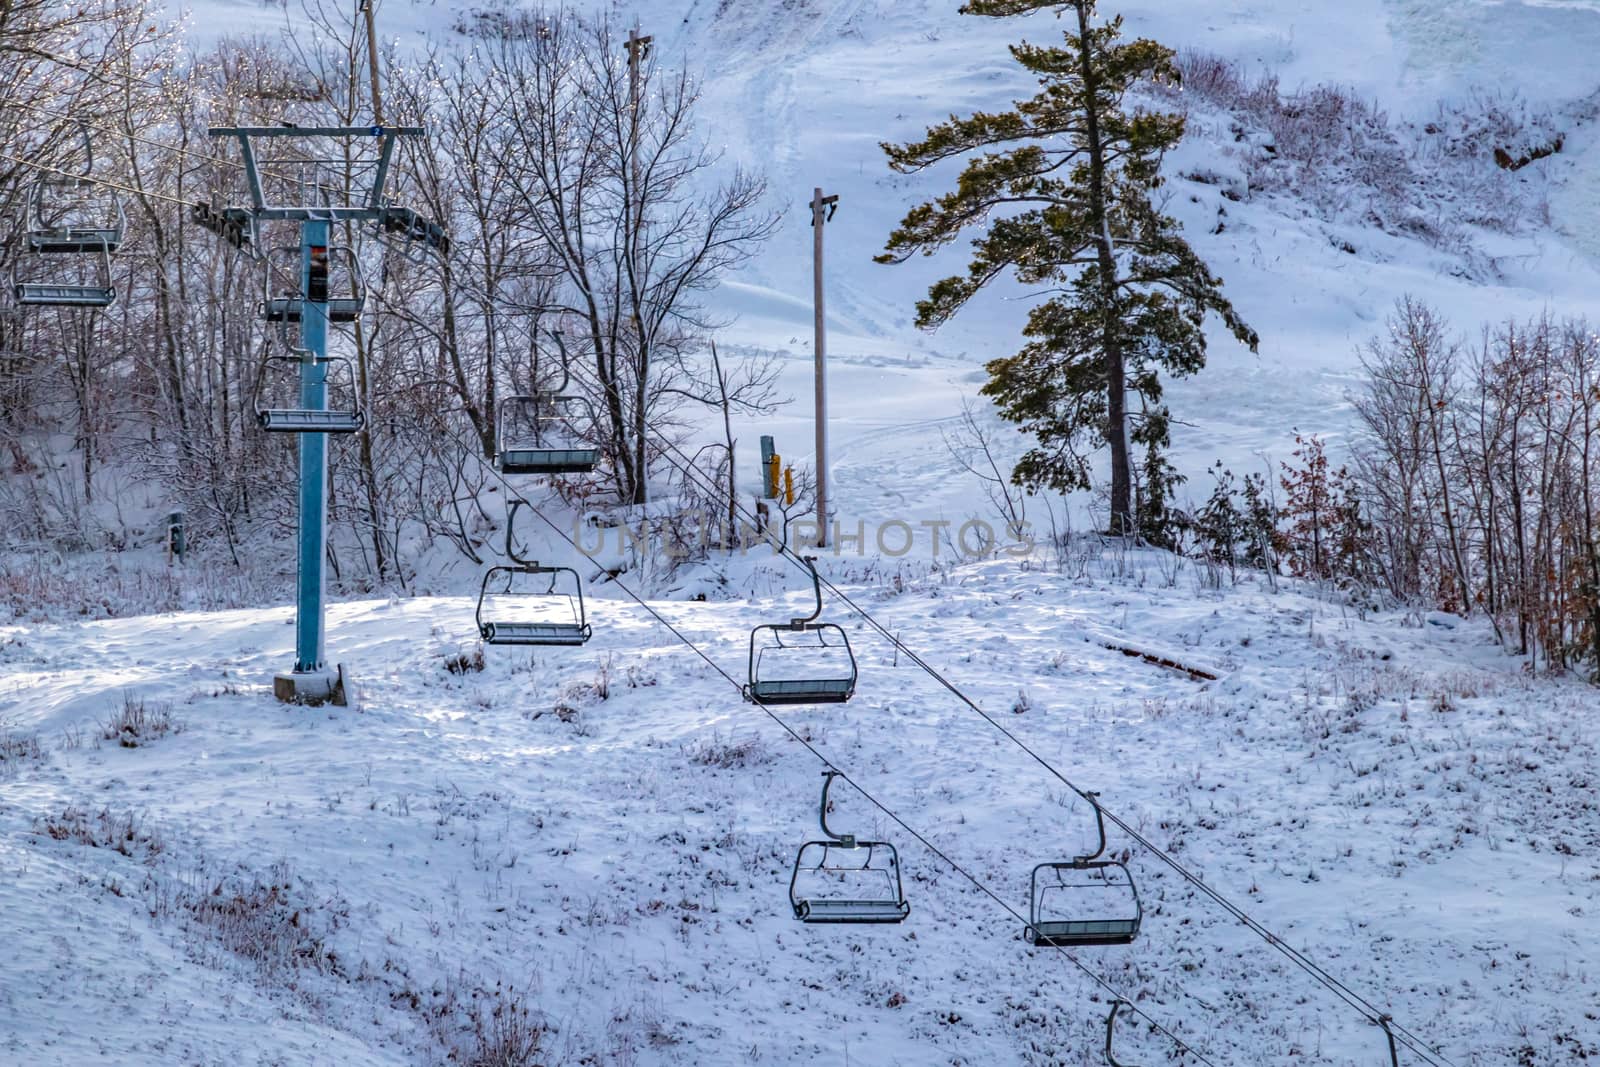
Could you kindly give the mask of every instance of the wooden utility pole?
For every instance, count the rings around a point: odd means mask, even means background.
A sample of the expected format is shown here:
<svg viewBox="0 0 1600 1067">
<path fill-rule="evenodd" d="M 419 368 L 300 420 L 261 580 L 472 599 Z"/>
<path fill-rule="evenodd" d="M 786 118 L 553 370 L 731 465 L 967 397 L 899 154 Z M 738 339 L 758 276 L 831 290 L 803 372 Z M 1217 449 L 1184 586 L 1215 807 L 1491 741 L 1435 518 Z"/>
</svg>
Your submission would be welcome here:
<svg viewBox="0 0 1600 1067">
<path fill-rule="evenodd" d="M 815 400 L 817 547 L 826 547 L 828 536 L 828 484 L 825 346 L 824 270 L 824 228 L 837 209 L 838 195 L 824 196 L 821 188 L 817 186 L 811 203 L 814 253 L 814 316 Z"/>
<path fill-rule="evenodd" d="M 381 102 L 379 64 L 373 0 L 360 0 L 360 11 L 364 14 L 368 48 L 373 114 L 373 125 L 383 126 L 383 111 Z"/>
<path fill-rule="evenodd" d="M 629 163 L 634 217 L 630 238 L 630 254 L 636 257 L 642 222 L 644 199 L 639 154 L 642 102 L 642 63 L 649 53 L 653 36 L 640 36 L 637 21 L 630 31 L 627 43 L 631 110 L 629 140 Z"/>
</svg>

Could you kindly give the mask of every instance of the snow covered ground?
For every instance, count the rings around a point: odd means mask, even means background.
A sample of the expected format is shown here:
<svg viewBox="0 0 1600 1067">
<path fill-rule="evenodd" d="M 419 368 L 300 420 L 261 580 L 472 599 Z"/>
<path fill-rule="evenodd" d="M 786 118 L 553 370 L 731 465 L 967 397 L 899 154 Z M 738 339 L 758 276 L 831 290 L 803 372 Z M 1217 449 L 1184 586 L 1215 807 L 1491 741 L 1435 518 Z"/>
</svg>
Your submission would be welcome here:
<svg viewBox="0 0 1600 1067">
<path fill-rule="evenodd" d="M 282 607 L 0 627 L 0 1063 L 267 1064 L 490 1062 L 491 1046 L 542 1049 L 522 1063 L 1099 1064 L 1106 993 L 1055 954 L 1027 951 L 1014 920 L 844 785 L 836 788 L 834 822 L 899 846 L 913 915 L 903 927 L 801 927 L 788 914 L 788 863 L 814 827 L 819 764 L 636 606 L 603 584 L 590 589 L 595 641 L 567 653 L 476 652 L 471 600 L 458 596 L 334 605 L 329 647 L 361 683 L 358 710 L 285 709 L 270 698 L 270 676 L 290 661 L 290 610 Z M 1044 757 L 1278 933 L 1463 1065 L 1584 1063 L 1600 1055 L 1594 916 L 1600 891 L 1600 735 L 1593 688 L 1526 677 L 1479 623 L 1358 612 L 1310 588 L 1214 587 L 1185 563 L 1086 545 L 1038 560 L 931 565 L 924 541 L 913 557 L 828 559 L 829 574 Z M 1570 140 L 1528 195 L 1549 196 L 1551 225 L 1472 239 L 1493 270 L 1473 272 L 1417 239 L 1375 233 L 1277 197 L 1223 203 L 1219 187 L 1179 176 L 1230 144 L 1222 116 L 1196 114 L 1196 137 L 1173 162 L 1172 206 L 1264 341 L 1257 357 L 1218 337 L 1207 372 L 1173 391 L 1181 464 L 1195 476 L 1218 457 L 1249 470 L 1286 455 L 1294 428 L 1339 436 L 1356 353 L 1400 292 L 1418 293 L 1472 332 L 1483 318 L 1595 309 L 1600 204 L 1585 182 L 1598 143 L 1582 116 L 1600 15 L 1590 4 L 1258 0 L 1189 5 L 1133 0 L 1127 28 L 1278 71 L 1286 87 L 1337 80 L 1412 118 L 1476 88 L 1511 89 L 1562 112 Z M 707 71 L 706 120 L 733 159 L 762 164 L 790 215 L 767 254 L 723 292 L 733 343 L 785 353 L 789 393 L 809 396 L 809 229 L 802 205 L 816 184 L 843 197 L 830 231 L 834 472 L 843 522 L 960 520 L 989 510 L 942 444 L 985 359 L 1014 349 L 1023 306 L 999 293 L 932 339 L 909 328 L 911 302 L 956 259 L 885 269 L 869 261 L 906 207 L 952 179 L 888 175 L 876 142 L 911 137 L 947 112 L 1000 104 L 1026 90 L 1003 45 L 1052 26 L 963 20 L 945 0 L 664 0 L 636 10 L 665 52 L 694 55 Z M 856 644 L 863 677 L 854 702 L 784 715 L 829 759 L 1019 910 L 1032 864 L 1082 852 L 1093 821 L 1058 781 L 833 604 Z M 1147 922 L 1134 946 L 1077 953 L 1083 963 L 1219 1065 L 1386 1063 L 1382 1036 L 1148 854 L 1131 849 Z M 652 605 L 738 679 L 751 625 L 807 610 L 798 575 L 750 561 L 729 565 L 723 601 L 664 594 Z M 274 26 L 282 14 L 253 0 L 198 4 L 192 35 Z M 402 42 L 441 32 L 456 5 L 388 2 L 382 25 Z M 773 434 L 791 460 L 810 458 L 809 403 L 740 431 Z M 1171 1041 L 1129 1022 L 1118 1044 L 1128 1063 L 1175 1062 Z M 1221 676 L 1205 683 L 1102 647 L 1109 640 L 1163 652 Z M 132 702 L 147 716 L 142 730 L 103 729 Z M 465 593 L 477 576 L 460 568 L 437 582 Z"/>
<path fill-rule="evenodd" d="M 43 754 L 9 760 L 0 813 L 0 903 L 11 951 L 0 1001 L 0 1060 L 19 1063 L 416 1063 L 471 1044 L 460 1002 L 515 990 L 547 1029 L 540 1063 L 1096 1063 L 1105 996 L 1060 958 L 1024 947 L 1017 923 L 841 785 L 833 823 L 899 846 L 913 915 L 903 927 L 802 927 L 787 914 L 788 862 L 814 828 L 819 765 L 637 608 L 601 601 L 592 645 L 568 654 L 489 650 L 483 671 L 450 672 L 446 660 L 475 648 L 469 599 L 342 603 L 330 615 L 337 648 L 362 685 L 357 711 L 291 709 L 273 702 L 269 681 L 291 652 L 287 609 L 180 615 L 4 630 L 4 717 L 12 740 L 37 735 Z M 962 567 L 904 587 L 868 585 L 864 604 L 1053 764 L 1268 925 L 1462 1064 L 1573 1064 L 1600 1053 L 1592 916 L 1600 905 L 1600 791 L 1591 688 L 1525 679 L 1477 625 L 1358 616 L 1317 596 L 1243 586 L 1215 591 L 1165 560 L 1081 549 L 1057 569 L 1000 562 Z M 1089 811 L 1015 747 L 858 625 L 850 625 L 863 669 L 855 701 L 785 715 L 831 760 L 1019 910 L 1032 863 L 1069 858 L 1093 840 Z M 1382 1038 L 1147 854 L 1129 860 L 1148 909 L 1144 934 L 1132 947 L 1078 951 L 1080 960 L 1217 1063 L 1377 1064 Z M 780 618 L 805 602 L 654 605 L 738 678 L 752 614 Z M 196 910 L 212 888 L 243 903 L 276 885 L 299 939 L 258 950 L 264 931 Z M 171 709 L 174 732 L 127 747 L 99 734 L 129 696 Z M 1104 648 L 1100 638 L 1155 648 L 1222 675 L 1208 684 Z M 1121 1041 L 1128 1062 L 1170 1062 L 1171 1043 L 1131 1024 Z M 75 832 L 74 811 L 117 830 Z"/>
</svg>

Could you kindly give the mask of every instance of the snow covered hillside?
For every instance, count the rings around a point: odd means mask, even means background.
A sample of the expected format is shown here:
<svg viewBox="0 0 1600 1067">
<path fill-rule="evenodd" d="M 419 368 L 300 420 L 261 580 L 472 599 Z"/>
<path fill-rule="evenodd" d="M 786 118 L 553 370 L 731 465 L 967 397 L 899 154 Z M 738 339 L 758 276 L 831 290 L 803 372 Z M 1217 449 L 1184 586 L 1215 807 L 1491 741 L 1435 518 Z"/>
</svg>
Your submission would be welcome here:
<svg viewBox="0 0 1600 1067">
<path fill-rule="evenodd" d="M 1123 1063 L 1388 1064 L 1384 1034 L 1159 858 L 1112 829 L 1145 904 L 1142 935 L 1129 947 L 1032 952 L 1021 938 L 1031 868 L 1093 849 L 1093 811 L 1063 783 L 830 597 L 825 611 L 855 643 L 861 683 L 849 704 L 778 711 L 795 733 L 905 824 L 840 782 L 832 824 L 897 846 L 912 916 L 898 927 L 808 926 L 793 920 L 787 892 L 795 850 L 815 836 L 821 762 L 740 695 L 751 627 L 810 611 L 797 572 L 758 555 L 692 571 L 648 601 L 708 662 L 608 582 L 588 587 L 595 638 L 584 648 L 533 653 L 478 648 L 467 562 L 430 562 L 429 584 L 457 595 L 338 603 L 329 609 L 331 659 L 348 663 L 361 695 L 352 709 L 290 709 L 272 700 L 271 676 L 292 660 L 292 609 L 280 606 L 73 622 L 52 604 L 0 631 L 0 1064 L 1100 1064 L 1112 989 L 1143 1013 L 1118 1025 Z M 912 557 L 825 556 L 823 571 L 1042 758 L 1275 934 L 1458 1066 L 1582 1064 L 1600 1059 L 1600 697 L 1580 681 L 1530 678 L 1479 621 L 1357 608 L 1324 589 L 1242 573 L 1237 585 L 1175 557 L 1077 540 L 1023 559 L 936 560 L 923 534 Z M 1257 357 L 1217 332 L 1208 370 L 1172 389 L 1177 459 L 1195 481 L 1216 458 L 1250 471 L 1286 457 L 1295 430 L 1341 436 L 1360 345 L 1404 292 L 1436 304 L 1461 328 L 1551 309 L 1600 316 L 1600 201 L 1591 190 L 1600 9 L 1581 2 L 1106 0 L 1133 32 L 1222 57 L 1251 79 L 1276 72 L 1282 93 L 1334 82 L 1383 111 L 1411 169 L 1391 182 L 1270 172 L 1252 117 L 1190 90 L 1192 137 L 1169 162 L 1169 206 L 1263 340 Z M 829 239 L 834 475 L 842 525 L 993 519 L 992 508 L 944 444 L 990 357 L 1014 351 L 1026 305 L 999 291 L 933 338 L 911 329 L 911 303 L 960 257 L 887 268 L 870 261 L 907 207 L 949 184 L 954 173 L 891 176 L 877 142 L 908 139 L 947 113 L 1000 105 L 1030 90 L 1004 52 L 1008 41 L 1053 33 L 1052 20 L 977 22 L 955 14 L 956 0 L 589 0 L 705 72 L 703 124 L 733 159 L 764 170 L 789 214 L 763 257 L 719 292 L 729 348 L 782 353 L 792 406 L 739 430 L 746 454 L 765 432 L 796 462 L 810 455 L 810 198 L 814 185 L 842 196 Z M 1511 176 L 1440 144 L 1495 106 L 1563 136 L 1563 150 Z M 464 5 L 387 0 L 382 30 L 406 47 L 445 42 Z M 282 8 L 252 0 L 204 0 L 188 22 L 194 42 L 281 25 Z M 1123 653 L 1124 646 L 1199 669 L 1209 679 Z M 214 604 L 214 587 L 173 595 Z"/>
<path fill-rule="evenodd" d="M 1184 221 L 1188 239 L 1224 279 L 1228 296 L 1262 336 L 1259 356 L 1238 347 L 1215 323 L 1208 370 L 1173 387 L 1174 441 L 1177 462 L 1193 481 L 1218 457 L 1240 470 L 1287 458 L 1295 428 L 1338 438 L 1345 428 L 1357 347 L 1379 330 L 1396 297 L 1409 292 L 1435 305 L 1468 335 L 1486 321 L 1553 309 L 1600 318 L 1600 202 L 1589 189 L 1595 95 L 1600 85 L 1587 60 L 1600 45 L 1600 10 L 1582 3 L 1361 0 L 1336 5 L 1290 0 L 1194 4 L 1133 0 L 1105 8 L 1125 15 L 1127 33 L 1234 60 L 1246 75 L 1276 74 L 1285 93 L 1321 85 L 1345 86 L 1386 112 L 1402 141 L 1427 155 L 1425 127 L 1443 109 L 1492 102 L 1551 116 L 1552 128 L 1565 135 L 1563 151 L 1518 174 L 1505 211 L 1529 211 L 1537 220 L 1514 234 L 1469 226 L 1454 253 L 1402 231 L 1374 229 L 1363 208 L 1368 191 L 1355 186 L 1338 213 L 1258 190 L 1237 203 L 1195 173 L 1238 166 L 1234 116 L 1190 100 L 1192 136 L 1169 167 L 1168 210 Z M 976 389 L 984 360 L 1015 351 L 1027 306 L 1019 289 L 997 289 L 932 337 L 911 327 L 912 307 L 931 281 L 964 268 L 958 246 L 936 259 L 889 267 L 870 262 L 908 207 L 950 186 L 954 168 L 904 178 L 888 171 L 879 142 L 908 140 L 951 112 L 1003 106 L 1033 89 L 1005 48 L 1020 37 L 1043 40 L 1057 33 L 1054 18 L 976 19 L 957 14 L 957 0 L 580 0 L 576 8 L 609 13 L 621 25 L 637 19 L 667 57 L 684 57 L 705 79 L 700 126 L 735 161 L 766 173 L 785 224 L 758 261 L 723 288 L 716 303 L 736 320 L 724 341 L 788 355 L 787 392 L 799 402 L 741 434 L 774 433 L 785 457 L 810 460 L 810 195 L 816 185 L 842 198 L 827 235 L 833 435 L 840 499 L 865 518 L 897 503 L 873 471 L 888 456 L 918 481 L 916 497 L 930 511 L 963 509 L 970 487 L 948 457 L 939 428 Z M 241 30 L 272 32 L 283 23 L 282 9 L 250 0 L 207 0 L 194 4 L 189 33 L 198 44 Z M 389 1 L 382 13 L 383 32 L 405 46 L 440 43 L 468 5 Z"/>
<path fill-rule="evenodd" d="M 20 1063 L 416 1063 L 455 1052 L 464 1063 L 1097 1063 L 1107 995 L 1053 952 L 1027 950 L 1018 923 L 841 785 L 832 822 L 899 846 L 913 915 L 900 927 L 802 927 L 787 914 L 788 863 L 814 831 L 818 765 L 638 609 L 601 605 L 595 641 L 579 654 L 489 653 L 483 670 L 448 666 L 475 646 L 468 599 L 340 604 L 330 618 L 339 648 L 365 684 L 359 710 L 293 711 L 274 703 L 267 680 L 291 650 L 286 610 L 223 612 L 5 631 L 7 739 L 0 892 L 11 947 L 0 1011 L 0 1060 Z M 866 595 L 866 604 L 1041 754 L 1311 957 L 1463 1064 L 1573 1064 L 1598 1054 L 1593 944 L 1599 792 L 1592 689 L 1525 680 L 1476 626 L 1402 627 L 1394 617 L 1361 618 L 1319 599 L 1252 588 L 1204 593 L 1190 571 L 1165 579 L 1160 559 L 1084 553 L 1059 572 L 997 562 Z M 1091 813 L 1015 747 L 856 625 L 863 680 L 853 703 L 786 716 L 826 757 L 1015 907 L 1026 908 L 1028 869 L 1092 846 Z M 1076 951 L 1078 959 L 1216 1064 L 1383 1063 L 1383 1038 L 1155 860 L 1135 850 L 1130 862 L 1146 906 L 1145 934 L 1131 947 Z M 803 606 L 789 603 L 655 605 L 737 677 L 749 623 Z M 528 1013 L 541 1053 L 522 1060 L 471 1059 L 501 1034 L 473 1008 Z M 1207 684 L 1102 647 L 1107 640 L 1164 649 L 1223 677 Z M 1169 1040 L 1129 1022 L 1118 1039 L 1126 1063 L 1172 1063 Z M 104 727 L 133 695 L 171 730 Z"/>
</svg>

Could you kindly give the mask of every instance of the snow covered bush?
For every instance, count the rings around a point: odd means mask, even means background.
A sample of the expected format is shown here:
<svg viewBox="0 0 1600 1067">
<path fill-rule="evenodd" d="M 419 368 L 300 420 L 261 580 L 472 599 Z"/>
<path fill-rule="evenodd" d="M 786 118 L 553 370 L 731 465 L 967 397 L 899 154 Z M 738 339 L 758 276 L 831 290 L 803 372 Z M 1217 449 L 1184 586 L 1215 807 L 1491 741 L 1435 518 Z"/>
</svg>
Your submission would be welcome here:
<svg viewBox="0 0 1600 1067">
<path fill-rule="evenodd" d="M 469 1067 L 532 1067 L 543 1062 L 551 1027 L 523 989 L 501 981 L 490 982 L 461 975 L 439 983 L 424 993 L 409 992 L 395 997 L 397 1003 L 407 1004 L 423 1018 L 436 1041 L 446 1050 L 446 1061 Z"/>
<path fill-rule="evenodd" d="M 1244 195 L 1282 193 L 1312 206 L 1327 220 L 1343 220 L 1415 237 L 1442 249 L 1464 253 L 1463 227 L 1476 226 L 1514 234 L 1546 211 L 1545 180 L 1524 168 L 1563 149 L 1565 136 L 1553 111 L 1531 105 L 1515 94 L 1474 92 L 1464 100 L 1441 102 L 1433 120 L 1420 124 L 1399 120 L 1347 87 L 1325 83 L 1285 92 L 1272 71 L 1249 76 L 1231 59 L 1191 49 L 1178 55 L 1184 95 L 1190 103 L 1192 121 L 1225 122 L 1232 141 L 1222 151 L 1244 171 Z M 1228 183 L 1232 199 L 1242 195 L 1236 183 Z M 1194 114 L 1197 105 L 1218 114 Z"/>
<path fill-rule="evenodd" d="M 714 730 L 709 737 L 695 740 L 685 747 L 685 755 L 690 763 L 698 766 L 722 769 L 740 769 L 770 763 L 774 758 L 765 742 L 758 736 L 752 736 L 739 740 L 725 736 Z"/>
<path fill-rule="evenodd" d="M 241 868 L 218 875 L 200 871 L 179 886 L 171 901 L 189 938 L 207 938 L 271 976 L 303 966 L 320 971 L 337 971 L 339 961 L 326 942 L 340 926 L 349 908 L 336 898 L 319 903 L 306 895 L 304 883 L 298 884 L 286 861 L 279 860 L 264 875 Z"/>
<path fill-rule="evenodd" d="M 19 731 L 6 724 L 0 724 L 0 778 L 13 776 L 18 773 L 24 763 L 43 760 L 44 756 L 37 731 Z"/>
<path fill-rule="evenodd" d="M 101 740 L 114 741 L 124 748 L 137 748 L 183 729 L 182 723 L 173 718 L 171 703 L 150 703 L 127 692 L 121 707 L 99 726 Z"/>
<path fill-rule="evenodd" d="M 56 841 L 65 841 L 100 849 L 108 849 L 151 864 L 164 850 L 165 846 L 160 834 L 146 827 L 143 819 L 130 809 L 120 813 L 113 813 L 109 807 L 102 807 L 97 811 L 72 803 L 60 812 L 39 818 L 35 823 L 34 831 Z"/>
</svg>

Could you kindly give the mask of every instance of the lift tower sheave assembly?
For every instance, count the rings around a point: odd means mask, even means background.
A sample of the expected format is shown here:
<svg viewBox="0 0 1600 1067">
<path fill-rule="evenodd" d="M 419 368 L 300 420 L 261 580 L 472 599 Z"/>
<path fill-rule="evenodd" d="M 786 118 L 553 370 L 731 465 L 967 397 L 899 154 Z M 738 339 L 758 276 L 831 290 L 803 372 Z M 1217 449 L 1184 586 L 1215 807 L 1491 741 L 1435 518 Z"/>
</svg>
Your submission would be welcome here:
<svg viewBox="0 0 1600 1067">
<path fill-rule="evenodd" d="M 296 703 L 348 702 L 343 667 L 330 669 L 326 658 L 325 565 L 327 550 L 328 450 L 329 418 L 316 416 L 327 411 L 330 244 L 333 223 L 365 223 L 446 254 L 449 240 L 442 227 L 407 208 L 388 205 L 383 193 L 397 139 L 425 135 L 422 127 L 305 127 L 285 125 L 274 127 L 214 127 L 208 131 L 212 137 L 235 139 L 239 145 L 250 198 L 249 206 L 196 212 L 196 221 L 222 234 L 238 247 L 257 245 L 262 222 L 299 222 L 299 343 L 289 341 L 294 322 L 278 323 L 285 341 L 298 359 L 300 409 L 306 429 L 296 434 L 299 444 L 299 508 L 295 661 L 292 670 L 275 676 L 274 692 L 281 701 Z M 324 182 L 324 166 L 341 164 L 341 158 L 317 159 L 301 156 L 261 166 L 261 142 L 280 145 L 285 139 L 366 143 L 375 147 L 360 165 L 361 182 Z M 267 181 L 295 192 L 295 202 L 277 203 L 267 200 Z M 285 178 L 280 168 L 299 168 L 298 177 Z M 342 186 L 350 191 L 339 203 Z"/>
</svg>

